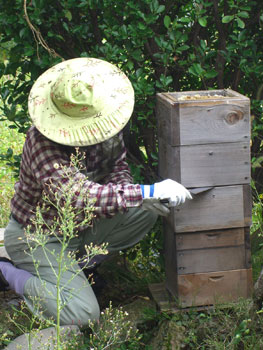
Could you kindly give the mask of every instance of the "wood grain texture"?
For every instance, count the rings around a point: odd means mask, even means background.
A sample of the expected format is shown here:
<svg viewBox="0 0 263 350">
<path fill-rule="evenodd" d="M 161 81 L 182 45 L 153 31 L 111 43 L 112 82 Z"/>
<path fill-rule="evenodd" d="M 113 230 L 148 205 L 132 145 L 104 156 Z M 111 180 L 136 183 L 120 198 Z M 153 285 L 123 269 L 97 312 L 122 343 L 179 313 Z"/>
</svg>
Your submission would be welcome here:
<svg viewBox="0 0 263 350">
<path fill-rule="evenodd" d="M 165 266 L 165 270 L 166 278 L 170 288 L 173 290 L 177 290 L 177 278 L 174 278 L 175 274 L 177 270 L 177 266 L 176 245 L 176 238 L 174 232 L 172 228 L 168 223 L 167 221 L 163 220 L 164 230 L 164 250 Z"/>
<path fill-rule="evenodd" d="M 245 229 L 245 236 L 244 234 L 245 240 L 245 251 L 246 257 L 245 255 L 245 260 L 247 263 L 247 268 L 251 268 L 252 267 L 251 252 L 251 246 L 250 233 L 250 229 L 251 228 L 247 227 Z"/>
<path fill-rule="evenodd" d="M 192 233 L 175 233 L 176 245 L 176 249 L 177 251 L 193 249 L 213 248 L 224 247 L 237 246 L 245 244 L 245 228 L 241 227 L 241 228 L 232 229 L 216 230 L 196 232 Z"/>
<path fill-rule="evenodd" d="M 149 289 L 154 301 L 155 301 L 158 306 L 158 308 L 161 312 L 176 313 L 184 311 L 185 312 L 199 311 L 203 311 L 206 310 L 206 311 L 215 309 L 213 305 L 203 305 L 195 307 L 186 307 L 182 309 L 175 300 L 174 296 L 171 295 L 167 289 L 164 282 L 160 282 L 162 283 L 152 283 L 148 285 Z"/>
<path fill-rule="evenodd" d="M 221 271 L 238 269 L 242 269 L 246 268 L 251 267 L 251 261 L 246 261 L 246 257 L 245 245 L 240 246 L 224 247 L 216 248 L 196 249 L 180 251 L 177 252 L 177 274 L 188 274 L 206 272 Z"/>
<path fill-rule="evenodd" d="M 250 242 L 249 240 L 250 236 L 249 227 L 225 230 L 217 230 L 189 233 L 173 233 L 171 226 L 166 223 L 164 227 L 165 245 L 165 256 L 166 276 L 170 283 L 175 283 L 174 274 L 182 274 L 206 272 L 225 270 L 251 268 L 251 263 Z"/>
<path fill-rule="evenodd" d="M 167 103 L 167 98 L 163 98 L 162 95 L 157 95 L 157 99 L 155 112 L 157 119 L 157 128 L 158 136 L 166 140 L 168 144 L 175 145 L 181 145 L 180 138 L 180 126 L 179 109 L 179 105 L 174 103 L 173 101 Z"/>
<path fill-rule="evenodd" d="M 245 216 L 249 211 L 246 207 L 247 205 L 251 206 L 251 203 L 244 201 L 243 193 L 250 190 L 250 185 L 238 185 L 234 186 L 229 186 L 215 187 L 212 189 L 194 196 L 193 200 L 189 200 L 177 207 L 171 209 L 171 214 L 166 219 L 176 233 L 185 232 L 207 231 L 220 229 L 244 227 L 251 225 L 251 215 Z"/>
<path fill-rule="evenodd" d="M 239 269 L 241 270 L 222 271 L 209 273 L 205 273 L 181 275 L 178 276 L 178 291 L 169 291 L 178 299 L 178 303 L 183 307 L 197 306 L 202 305 L 211 305 L 217 303 L 224 302 L 237 301 L 239 297 L 246 298 L 251 297 L 252 289 L 252 269 Z"/>
<path fill-rule="evenodd" d="M 166 93 L 161 93 L 157 95 L 156 113 L 158 124 L 158 131 L 159 137 L 165 139 L 169 145 L 188 145 L 212 143 L 237 142 L 245 141 L 250 139 L 250 102 L 248 98 L 231 90 L 213 90 L 211 91 L 197 91 Z M 208 95 L 220 95 L 209 99 L 183 100 L 179 100 L 183 96 L 197 94 L 205 97 Z M 219 97 L 224 96 L 224 98 Z"/>
<path fill-rule="evenodd" d="M 164 282 L 160 283 L 152 283 L 148 285 L 151 294 L 158 307 L 161 312 L 170 312 L 168 313 L 174 312 L 178 312 L 179 310 L 175 302 L 174 298 L 169 292 L 166 287 Z"/>
<path fill-rule="evenodd" d="M 244 212 L 245 226 L 247 226 L 251 225 L 252 221 L 251 222 L 252 214 L 252 204 L 253 206 L 252 199 L 252 195 L 251 186 L 249 185 L 244 185 L 243 188 L 243 194 L 244 208 Z"/>
<path fill-rule="evenodd" d="M 250 146 L 248 142 L 227 143 L 184 146 L 171 146 L 164 139 L 159 139 L 159 155 L 158 172 L 161 178 L 170 178 L 181 183 L 186 187 L 193 187 L 216 186 L 240 184 L 250 183 L 251 176 L 250 163 Z"/>
<path fill-rule="evenodd" d="M 193 195 L 193 200 L 172 209 L 168 218 L 164 219 L 166 287 L 178 301 L 179 306 L 184 307 L 212 305 L 217 302 L 235 301 L 240 297 L 251 297 L 252 281 L 249 225 L 251 224 L 251 209 L 252 205 L 250 183 L 251 178 L 250 167 L 250 102 L 248 98 L 230 89 L 225 90 L 194 91 L 163 93 L 157 95 L 156 115 L 158 122 L 159 148 L 159 174 L 162 179 L 170 178 L 181 183 L 187 188 L 197 190 L 211 186 L 210 190 Z"/>
</svg>

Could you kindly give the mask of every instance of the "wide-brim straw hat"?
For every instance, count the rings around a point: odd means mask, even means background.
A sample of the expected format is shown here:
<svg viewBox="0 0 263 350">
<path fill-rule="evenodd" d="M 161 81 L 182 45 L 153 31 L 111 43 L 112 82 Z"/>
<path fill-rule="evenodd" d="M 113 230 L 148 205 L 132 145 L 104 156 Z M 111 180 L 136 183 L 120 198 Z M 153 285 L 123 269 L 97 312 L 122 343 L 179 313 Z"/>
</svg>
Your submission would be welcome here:
<svg viewBox="0 0 263 350">
<path fill-rule="evenodd" d="M 112 137 L 122 130 L 129 120 L 133 111 L 134 103 L 134 91 L 130 82 L 126 75 L 116 66 L 106 61 L 94 58 L 75 58 L 60 63 L 44 72 L 36 81 L 31 90 L 28 101 L 29 113 L 33 123 L 40 132 L 49 139 L 63 145 L 76 146 L 84 146 L 96 144 L 104 141 Z"/>
</svg>

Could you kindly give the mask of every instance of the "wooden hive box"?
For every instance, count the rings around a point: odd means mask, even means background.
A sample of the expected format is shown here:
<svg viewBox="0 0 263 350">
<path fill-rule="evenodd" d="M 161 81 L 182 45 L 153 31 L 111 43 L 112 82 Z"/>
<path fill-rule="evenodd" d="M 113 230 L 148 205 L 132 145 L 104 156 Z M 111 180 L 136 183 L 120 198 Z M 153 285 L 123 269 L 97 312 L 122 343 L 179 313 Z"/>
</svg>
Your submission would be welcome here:
<svg viewBox="0 0 263 350">
<path fill-rule="evenodd" d="M 159 174 L 161 178 L 170 178 L 181 183 L 193 193 L 193 200 L 172 209 L 164 225 L 165 237 L 166 287 L 177 300 L 180 307 L 210 305 L 218 301 L 234 301 L 241 297 L 251 296 L 252 278 L 250 253 L 249 228 L 251 220 L 250 165 L 250 104 L 249 99 L 231 90 L 214 90 L 209 91 L 164 93 L 158 94 L 156 108 L 158 124 L 159 144 Z"/>
<path fill-rule="evenodd" d="M 252 277 L 250 243 L 250 233 L 248 227 L 218 230 L 190 232 L 188 233 L 175 233 L 169 224 L 166 221 L 165 228 L 165 252 L 166 288 L 175 298 L 178 307 L 185 307 L 211 305 L 219 302 L 236 301 L 239 297 L 247 298 L 251 296 L 252 288 Z"/>
<path fill-rule="evenodd" d="M 250 137 L 250 99 L 230 89 L 223 90 L 216 90 L 163 93 L 157 94 L 157 99 L 156 112 L 158 119 L 158 129 L 159 137 L 164 139 L 169 145 L 176 146 L 214 143 L 237 142 L 249 141 Z"/>
<path fill-rule="evenodd" d="M 207 230 L 231 228 L 242 227 L 251 225 L 251 208 L 252 204 L 251 197 L 251 187 L 246 184 L 244 185 L 216 186 L 216 187 L 199 188 L 189 189 L 192 194 L 193 200 L 188 200 L 183 204 L 173 208 L 171 208 L 171 213 L 166 219 L 176 233 L 202 231 Z"/>
<path fill-rule="evenodd" d="M 191 92 L 165 93 L 158 94 L 157 99 L 156 112 L 158 123 L 159 149 L 159 175 L 163 178 L 172 178 L 187 187 L 219 186 L 226 185 L 250 183 L 250 103 L 249 99 L 231 90 L 214 90 L 210 91 Z M 188 96 L 192 96 L 201 95 L 199 99 L 183 99 Z"/>
</svg>

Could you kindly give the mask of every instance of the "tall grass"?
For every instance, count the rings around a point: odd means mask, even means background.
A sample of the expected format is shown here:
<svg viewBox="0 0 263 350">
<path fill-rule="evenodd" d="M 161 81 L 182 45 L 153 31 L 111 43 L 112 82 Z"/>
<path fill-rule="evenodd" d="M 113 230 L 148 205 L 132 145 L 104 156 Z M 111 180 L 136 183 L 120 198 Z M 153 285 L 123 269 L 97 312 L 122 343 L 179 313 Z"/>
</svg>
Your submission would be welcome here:
<svg viewBox="0 0 263 350">
<path fill-rule="evenodd" d="M 5 227 L 8 223 L 10 212 L 10 201 L 13 195 L 14 191 L 14 185 L 17 180 L 15 173 L 13 168 L 5 164 L 4 160 L 0 160 L 0 227 Z M 9 148 L 13 148 L 14 154 L 21 154 L 25 136 L 25 135 L 19 133 L 14 129 L 9 129 L 9 123 L 1 120 L 0 125 L 0 154 L 5 154 Z"/>
</svg>

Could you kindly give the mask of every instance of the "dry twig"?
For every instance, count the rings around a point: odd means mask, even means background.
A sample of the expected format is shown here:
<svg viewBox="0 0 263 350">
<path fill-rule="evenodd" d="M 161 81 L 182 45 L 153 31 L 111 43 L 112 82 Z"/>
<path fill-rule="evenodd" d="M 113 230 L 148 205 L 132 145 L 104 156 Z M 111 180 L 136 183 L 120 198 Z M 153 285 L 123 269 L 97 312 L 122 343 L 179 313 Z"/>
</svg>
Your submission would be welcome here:
<svg viewBox="0 0 263 350">
<path fill-rule="evenodd" d="M 52 57 L 59 57 L 63 60 L 64 60 L 62 56 L 61 56 L 53 49 L 49 47 L 47 43 L 43 37 L 41 33 L 32 23 L 29 18 L 27 11 L 27 0 L 24 0 L 24 15 L 27 22 L 32 32 L 37 45 L 37 55 L 38 59 L 40 59 L 39 54 L 39 44 L 45 49 L 47 50 Z"/>
</svg>

